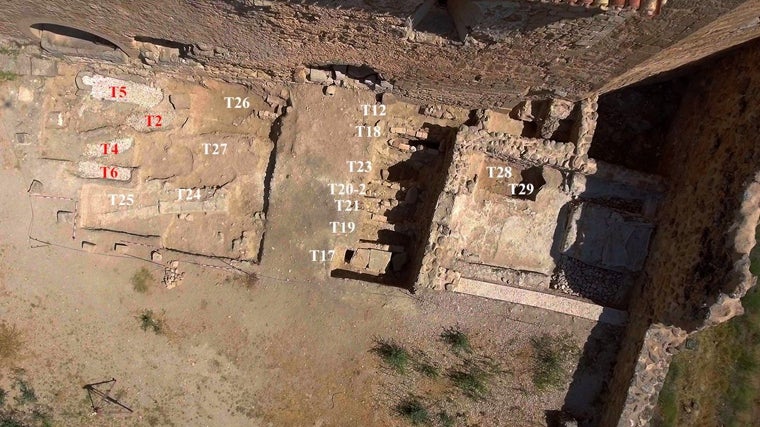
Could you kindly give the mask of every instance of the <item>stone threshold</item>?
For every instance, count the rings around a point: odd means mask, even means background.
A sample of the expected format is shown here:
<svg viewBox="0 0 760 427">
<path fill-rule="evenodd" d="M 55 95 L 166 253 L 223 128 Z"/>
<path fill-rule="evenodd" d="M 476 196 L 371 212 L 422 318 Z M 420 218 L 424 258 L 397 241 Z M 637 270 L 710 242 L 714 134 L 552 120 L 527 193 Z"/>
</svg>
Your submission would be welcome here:
<svg viewBox="0 0 760 427">
<path fill-rule="evenodd" d="M 462 277 L 452 291 L 456 292 L 540 308 L 608 324 L 617 325 L 624 325 L 627 320 L 627 312 L 583 301 L 558 296 L 546 293 L 470 279 Z"/>
</svg>

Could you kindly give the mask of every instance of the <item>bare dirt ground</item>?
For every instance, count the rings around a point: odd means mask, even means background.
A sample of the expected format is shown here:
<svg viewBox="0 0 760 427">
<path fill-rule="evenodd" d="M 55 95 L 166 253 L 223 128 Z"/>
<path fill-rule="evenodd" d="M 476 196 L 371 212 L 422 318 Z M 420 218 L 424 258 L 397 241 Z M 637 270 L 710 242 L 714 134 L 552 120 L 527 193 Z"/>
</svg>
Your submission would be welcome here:
<svg viewBox="0 0 760 427">
<path fill-rule="evenodd" d="M 520 307 L 458 295 L 438 295 L 419 302 L 400 292 L 357 283 L 320 284 L 283 282 L 264 278 L 252 289 L 207 272 L 199 272 L 178 290 L 156 289 L 147 295 L 134 293 L 128 279 L 141 265 L 131 260 L 106 258 L 84 253 L 64 253 L 52 248 L 28 249 L 23 233 L 15 239 L 4 240 L 2 318 L 21 329 L 24 344 L 15 365 L 24 369 L 40 400 L 53 408 L 53 419 L 65 425 L 122 425 L 123 417 L 87 417 L 90 411 L 81 385 L 115 376 L 124 401 L 137 412 L 129 417 L 139 425 L 403 425 L 391 411 L 404 387 L 393 384 L 400 379 L 409 385 L 409 392 L 426 389 L 425 379 L 405 378 L 388 371 L 370 350 L 376 338 L 391 338 L 432 355 L 446 352 L 438 337 L 443 328 L 458 324 L 472 335 L 473 346 L 513 371 L 484 404 L 466 404 L 459 410 L 481 425 L 498 425 L 499 420 L 535 420 L 541 426 L 543 409 L 561 407 L 563 390 L 534 396 L 528 370 L 531 361 L 527 339 L 546 327 L 582 336 L 590 325 Z M 145 308 L 164 313 L 167 331 L 163 336 L 141 331 L 137 317 Z M 473 408 L 484 410 L 484 415 L 467 411 Z M 546 324 L 553 317 L 557 325 Z"/>
<path fill-rule="evenodd" d="M 434 425 L 445 425 L 433 416 L 444 410 L 461 426 L 545 425 L 545 411 L 561 408 L 579 356 L 568 362 L 561 387 L 540 392 L 532 384 L 533 351 L 529 340 L 546 333 L 568 337 L 580 349 L 595 325 L 591 322 L 537 309 L 450 293 L 414 295 L 399 289 L 327 277 L 326 266 L 308 262 L 308 250 L 331 247 L 326 211 L 332 202 L 324 190 L 346 158 L 362 154 L 362 147 L 346 146 L 358 103 L 373 99 L 372 93 L 339 90 L 335 97 L 323 96 L 318 86 L 294 86 L 294 110 L 285 117 L 277 147 L 277 160 L 263 257 L 256 283 L 224 271 L 187 265 L 182 286 L 169 290 L 154 282 L 147 293 L 136 292 L 129 280 L 144 266 L 158 279 L 163 273 L 152 264 L 126 256 L 107 255 L 53 246 L 41 247 L 28 239 L 32 213 L 28 193 L 29 180 L 19 165 L 24 161 L 9 139 L 15 123 L 3 124 L 0 146 L 0 321 L 19 329 L 21 341 L 15 357 L 0 364 L 0 388 L 8 392 L 5 404 L 26 412 L 44 412 L 53 425 L 72 426 L 174 425 L 179 426 L 378 426 L 410 425 L 394 409 L 405 398 L 416 395 L 429 408 Z M 446 374 L 474 357 L 490 358 L 498 368 L 484 400 L 472 400 L 455 388 Z M 412 371 L 402 375 L 387 367 L 372 350 L 379 340 L 393 340 L 413 352 L 422 352 L 442 371 L 436 379 Z M 83 384 L 117 378 L 113 395 L 134 410 L 130 415 L 109 409 L 93 416 Z M 473 355 L 455 355 L 439 338 L 444 329 L 455 326 L 469 335 Z M 164 322 L 161 334 L 141 330 L 139 316 L 148 309 Z M 0 112 L 0 123 L 14 106 L 12 82 L 0 83 L 0 93 L 7 102 Z M 35 400 L 20 399 L 19 381 L 34 389 Z"/>
</svg>

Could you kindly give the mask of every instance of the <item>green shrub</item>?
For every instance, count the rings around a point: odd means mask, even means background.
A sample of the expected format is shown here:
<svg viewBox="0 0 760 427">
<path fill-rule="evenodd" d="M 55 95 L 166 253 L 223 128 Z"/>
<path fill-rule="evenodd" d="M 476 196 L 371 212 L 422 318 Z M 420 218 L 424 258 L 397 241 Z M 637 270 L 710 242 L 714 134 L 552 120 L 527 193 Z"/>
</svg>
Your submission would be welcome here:
<svg viewBox="0 0 760 427">
<path fill-rule="evenodd" d="M 461 390 L 464 394 L 472 399 L 478 400 L 484 398 L 488 392 L 488 384 L 491 374 L 481 368 L 469 360 L 466 366 L 459 370 L 452 371 L 449 376 L 454 385 Z"/>
<path fill-rule="evenodd" d="M 37 401 L 37 397 L 34 390 L 27 382 L 20 378 L 16 378 L 16 383 L 18 387 L 20 394 L 16 398 L 17 403 L 20 404 L 32 403 Z"/>
<path fill-rule="evenodd" d="M 447 413 L 445 412 L 441 412 L 438 414 L 439 420 L 440 422 L 443 427 L 454 427 L 455 423 L 455 421 L 453 417 Z"/>
<path fill-rule="evenodd" d="M 52 417 L 46 413 L 36 409 L 33 413 L 33 417 L 40 427 L 53 427 Z"/>
<path fill-rule="evenodd" d="M 535 387 L 539 390 L 546 390 L 559 387 L 565 382 L 565 363 L 579 350 L 570 342 L 570 338 L 566 336 L 555 337 L 545 334 L 539 337 L 532 337 L 531 342 L 534 352 L 534 359 L 532 380 Z"/>
<path fill-rule="evenodd" d="M 144 310 L 138 318 L 140 320 L 141 328 L 142 330 L 146 331 L 150 329 L 156 334 L 160 334 L 163 332 L 164 324 L 163 320 L 155 316 L 152 310 Z"/>
<path fill-rule="evenodd" d="M 13 415 L 4 414 L 0 416 L 0 427 L 26 427 L 19 421 L 18 421 L 11 416 Z"/>
<path fill-rule="evenodd" d="M 412 425 L 419 425 L 428 424 L 430 420 L 428 411 L 417 398 L 412 397 L 401 402 L 396 408 L 397 412 L 406 419 L 411 422 Z"/>
<path fill-rule="evenodd" d="M 428 362 L 423 361 L 415 363 L 415 370 L 425 376 L 431 378 L 435 378 L 440 375 L 440 371 L 438 367 L 433 364 Z"/>
<path fill-rule="evenodd" d="M 470 343 L 468 336 L 459 329 L 455 327 L 450 328 L 446 328 L 441 334 L 441 338 L 445 343 L 449 344 L 453 351 L 457 353 L 461 353 L 464 352 L 469 353 L 472 351 Z"/>
<path fill-rule="evenodd" d="M 373 349 L 374 352 L 379 355 L 384 362 L 399 373 L 404 373 L 411 360 L 411 356 L 408 351 L 393 341 L 378 341 Z"/>
</svg>

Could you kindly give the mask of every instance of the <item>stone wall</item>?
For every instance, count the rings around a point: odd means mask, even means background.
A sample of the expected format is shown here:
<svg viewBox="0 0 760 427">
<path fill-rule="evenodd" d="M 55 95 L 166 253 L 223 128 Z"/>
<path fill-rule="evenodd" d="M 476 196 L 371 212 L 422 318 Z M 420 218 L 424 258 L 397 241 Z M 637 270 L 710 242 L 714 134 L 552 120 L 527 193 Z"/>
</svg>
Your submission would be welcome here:
<svg viewBox="0 0 760 427">
<path fill-rule="evenodd" d="M 756 5 L 758 0 L 670 0 L 655 17 L 630 9 L 601 9 L 546 2 L 495 2 L 465 42 L 441 36 L 417 37 L 424 27 L 414 28 L 412 18 L 422 1 L 350 1 L 310 0 L 302 2 L 235 0 L 185 0 L 113 2 L 94 3 L 84 0 L 18 1 L 4 3 L 0 21 L 0 34 L 30 41 L 34 39 L 27 27 L 36 23 L 55 23 L 89 31 L 116 43 L 135 59 L 134 36 L 189 44 L 203 53 L 205 65 L 225 66 L 230 73 L 241 68 L 257 69 L 275 79 L 291 79 L 295 67 L 335 64 L 368 65 L 394 84 L 398 93 L 422 101 L 481 107 L 510 107 L 524 98 L 558 97 L 579 100 L 650 59 L 656 62 L 643 67 L 649 71 L 666 69 L 674 64 L 667 61 L 671 48 L 687 38 L 700 42 L 699 55 L 709 54 L 760 34 L 760 28 L 750 20 L 757 17 L 752 7 L 736 8 L 742 5 Z M 738 28 L 746 21 L 740 32 L 723 31 L 720 37 L 696 31 L 706 27 Z M 629 82 L 647 74 L 640 73 L 623 81 Z"/>
<path fill-rule="evenodd" d="M 634 372 L 625 390 L 620 391 L 619 395 L 613 397 L 618 401 L 614 412 L 608 412 L 600 424 L 602 426 L 611 426 L 616 425 L 620 427 L 639 426 L 647 426 L 651 418 L 671 362 L 677 348 L 686 338 L 686 332 L 678 328 L 666 326 L 661 324 L 655 324 L 646 329 L 643 339 L 636 341 L 626 341 L 620 351 L 635 349 L 639 351 L 635 359 L 627 361 L 626 369 Z M 624 403 L 621 408 L 619 402 Z M 621 371 L 617 368 L 616 373 Z"/>
<path fill-rule="evenodd" d="M 630 308 L 631 319 L 610 390 L 604 425 L 637 426 L 647 424 L 669 365 L 670 354 L 658 354 L 663 349 L 672 349 L 689 334 L 742 313 L 740 299 L 756 281 L 749 271 L 749 253 L 755 244 L 755 230 L 760 214 L 760 148 L 755 138 L 760 132 L 760 44 L 755 42 L 698 72 L 691 81 L 689 90 L 669 133 L 661 170 L 669 187 L 658 221 L 658 229 L 653 240 L 645 272 Z"/>
</svg>

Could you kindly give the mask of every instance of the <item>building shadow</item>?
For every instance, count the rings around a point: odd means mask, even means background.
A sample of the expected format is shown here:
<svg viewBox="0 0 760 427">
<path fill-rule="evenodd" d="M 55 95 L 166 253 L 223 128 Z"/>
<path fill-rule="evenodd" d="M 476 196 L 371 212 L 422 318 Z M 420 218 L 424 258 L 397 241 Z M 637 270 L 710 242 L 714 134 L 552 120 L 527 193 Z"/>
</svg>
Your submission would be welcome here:
<svg viewBox="0 0 760 427">
<path fill-rule="evenodd" d="M 610 400 L 610 382 L 621 352 L 626 352 L 631 343 L 623 341 L 625 337 L 640 335 L 630 331 L 640 327 L 637 304 L 647 277 L 643 269 L 655 232 L 654 224 L 665 190 L 652 174 L 661 173 L 660 146 L 655 151 L 651 146 L 652 140 L 664 142 L 657 134 L 668 132 L 675 113 L 680 106 L 684 83 L 678 75 L 670 80 L 627 88 L 599 97 L 598 122 L 589 153 L 597 162 L 597 174 L 580 177 L 583 185 L 574 186 L 578 196 L 562 210 L 558 219 L 552 255 L 557 266 L 551 285 L 605 307 L 602 316 L 614 310 L 634 311 L 635 320 L 629 312 L 627 324 L 622 327 L 598 322 L 587 339 L 560 412 L 577 420 L 580 426 L 599 426 L 604 408 Z M 633 105 L 645 111 L 651 110 L 643 107 L 657 105 L 657 117 L 645 114 L 624 121 Z M 646 239 L 636 240 L 636 232 L 646 233 Z M 599 235 L 609 229 L 606 240 Z M 616 220 L 622 227 L 610 227 Z M 607 287 L 610 292 L 599 292 Z"/>
<path fill-rule="evenodd" d="M 593 257 L 603 248 L 593 247 L 601 242 L 609 244 L 610 240 L 595 239 L 594 233 L 604 233 L 604 223 L 593 211 L 583 207 L 593 206 L 612 215 L 630 215 L 634 217 L 642 213 L 634 207 L 641 207 L 638 203 L 620 204 L 617 199 L 640 197 L 638 193 L 625 194 L 625 187 L 610 186 L 600 181 L 587 180 L 586 190 L 560 210 L 551 253 L 557 267 L 551 281 L 551 287 L 555 289 L 604 307 L 599 321 L 592 329 L 581 351 L 580 360 L 574 370 L 569 388 L 560 411 L 548 411 L 546 420 L 548 426 L 565 426 L 566 420 L 575 420 L 578 426 L 593 427 L 598 426 L 604 404 L 604 396 L 611 378 L 626 326 L 606 323 L 607 318 L 613 319 L 620 315 L 620 310 L 627 311 L 632 284 L 637 276 L 635 272 L 610 270 L 597 265 L 592 265 L 582 257 Z M 648 251 L 648 244 L 639 250 Z M 621 206 L 630 206 L 626 212 Z"/>
</svg>

